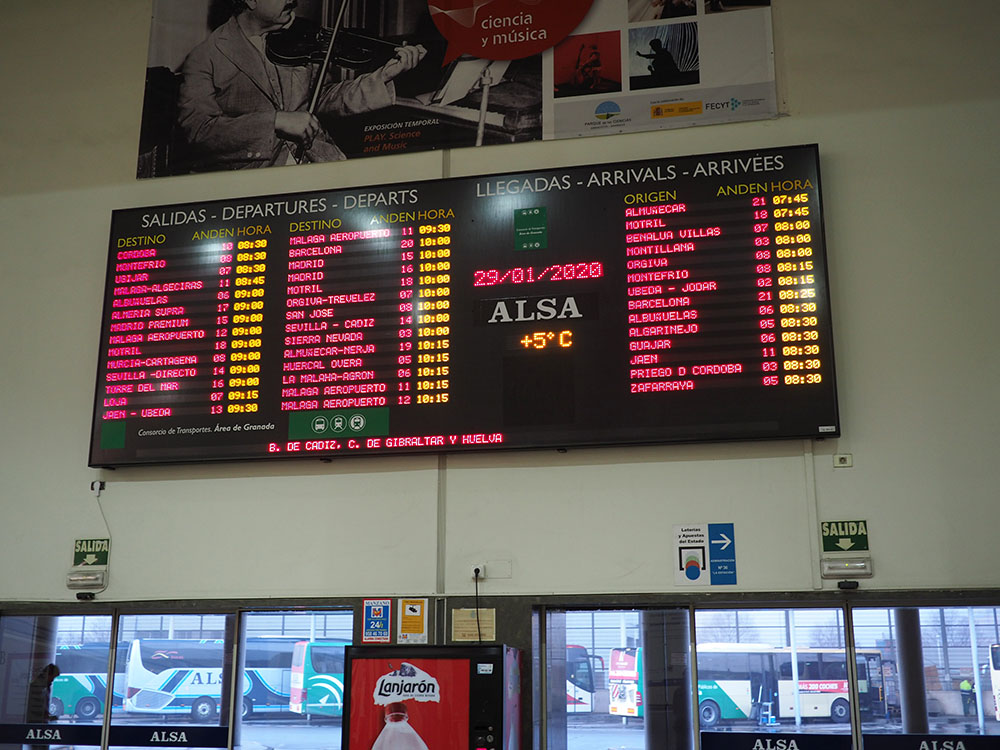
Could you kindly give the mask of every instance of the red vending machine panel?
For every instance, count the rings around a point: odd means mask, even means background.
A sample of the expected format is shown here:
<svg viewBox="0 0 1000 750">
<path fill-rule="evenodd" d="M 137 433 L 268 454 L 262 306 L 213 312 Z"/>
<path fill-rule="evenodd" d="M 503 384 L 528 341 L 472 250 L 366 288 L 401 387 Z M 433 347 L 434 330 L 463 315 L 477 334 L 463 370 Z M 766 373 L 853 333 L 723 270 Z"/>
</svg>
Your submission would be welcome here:
<svg viewBox="0 0 1000 750">
<path fill-rule="evenodd" d="M 343 733 L 346 750 L 520 750 L 520 651 L 506 646 L 358 646 L 347 648 L 345 669 L 346 687 Z"/>
</svg>

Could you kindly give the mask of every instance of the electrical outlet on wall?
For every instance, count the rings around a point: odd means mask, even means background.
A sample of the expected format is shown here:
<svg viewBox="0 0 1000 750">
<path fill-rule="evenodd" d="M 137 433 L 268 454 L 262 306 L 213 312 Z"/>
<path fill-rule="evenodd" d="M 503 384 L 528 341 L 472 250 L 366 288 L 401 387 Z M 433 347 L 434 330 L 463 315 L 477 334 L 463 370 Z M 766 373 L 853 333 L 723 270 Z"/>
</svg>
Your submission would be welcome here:
<svg viewBox="0 0 1000 750">
<path fill-rule="evenodd" d="M 470 575 L 473 579 L 477 578 L 481 580 L 486 578 L 486 565 L 483 563 L 474 563 L 470 568 Z"/>
</svg>

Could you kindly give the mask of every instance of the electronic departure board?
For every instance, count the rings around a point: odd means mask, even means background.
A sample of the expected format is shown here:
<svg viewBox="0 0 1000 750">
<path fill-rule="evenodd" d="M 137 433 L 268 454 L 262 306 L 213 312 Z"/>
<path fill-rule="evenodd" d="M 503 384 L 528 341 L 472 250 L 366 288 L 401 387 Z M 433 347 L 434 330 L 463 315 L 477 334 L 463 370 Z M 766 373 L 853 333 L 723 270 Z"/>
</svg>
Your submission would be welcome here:
<svg viewBox="0 0 1000 750">
<path fill-rule="evenodd" d="M 839 431 L 817 146 L 809 145 L 125 210 L 113 212 L 90 458 L 92 466 L 245 459 L 305 457 L 835 436 Z"/>
</svg>

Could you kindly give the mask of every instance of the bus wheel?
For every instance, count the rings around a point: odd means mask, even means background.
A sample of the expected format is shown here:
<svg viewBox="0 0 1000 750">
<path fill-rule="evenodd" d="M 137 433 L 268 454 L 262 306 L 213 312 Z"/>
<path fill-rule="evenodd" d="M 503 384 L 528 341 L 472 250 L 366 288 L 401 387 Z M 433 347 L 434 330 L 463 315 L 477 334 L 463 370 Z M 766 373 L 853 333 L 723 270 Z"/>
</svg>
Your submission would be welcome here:
<svg viewBox="0 0 1000 750">
<path fill-rule="evenodd" d="M 701 703 L 699 709 L 699 714 L 700 724 L 702 728 L 714 727 L 719 721 L 720 717 L 720 710 L 717 704 L 711 700 L 706 700 Z"/>
<path fill-rule="evenodd" d="M 99 717 L 101 712 L 101 706 L 100 701 L 93 697 L 84 697 L 78 701 L 76 708 L 76 715 L 79 719 L 88 721 Z"/>
<path fill-rule="evenodd" d="M 48 709 L 50 715 L 57 716 L 61 716 L 64 711 L 64 704 L 59 698 L 50 698 Z"/>
<path fill-rule="evenodd" d="M 192 706 L 192 716 L 197 721 L 206 721 L 210 720 L 215 716 L 216 708 L 214 700 L 203 696 L 195 700 Z"/>
<path fill-rule="evenodd" d="M 831 709 L 831 717 L 834 722 L 841 723 L 846 723 L 850 721 L 850 709 L 849 704 L 845 699 L 839 698 L 833 702 Z"/>
<path fill-rule="evenodd" d="M 252 703 L 249 698 L 244 697 L 242 701 L 241 719 L 245 720 L 251 717 L 253 713 L 253 707 Z"/>
</svg>

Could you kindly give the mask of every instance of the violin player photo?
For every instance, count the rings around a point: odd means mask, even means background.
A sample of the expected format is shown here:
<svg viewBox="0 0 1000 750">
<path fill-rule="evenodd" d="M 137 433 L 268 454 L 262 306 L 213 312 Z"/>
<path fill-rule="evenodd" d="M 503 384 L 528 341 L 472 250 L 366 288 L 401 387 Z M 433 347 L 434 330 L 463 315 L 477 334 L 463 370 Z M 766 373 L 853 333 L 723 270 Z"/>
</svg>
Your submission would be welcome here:
<svg viewBox="0 0 1000 750">
<path fill-rule="evenodd" d="M 297 18 L 298 0 L 182 0 L 190 8 L 202 7 L 201 15 L 214 20 L 229 16 L 190 50 L 176 74 L 159 68 L 160 79 L 167 79 L 167 95 L 158 101 L 149 92 L 157 88 L 147 69 L 147 92 L 140 149 L 139 176 L 154 176 L 158 173 L 199 172 L 342 160 L 346 158 L 321 121 L 324 116 L 340 117 L 387 108 L 397 101 L 393 79 L 417 66 L 427 53 L 422 44 L 388 44 L 387 59 L 372 70 L 345 75 L 335 63 L 324 60 L 338 29 L 327 29 L 325 35 L 317 24 Z M 157 126 L 170 128 L 169 146 L 175 158 L 168 171 L 163 154 L 154 153 L 162 135 L 149 135 Z M 345 3 L 338 3 L 337 25 L 343 22 Z M 303 0 L 302 5 L 320 6 L 316 0 Z M 143 150 L 155 142 L 144 163 Z"/>
</svg>

